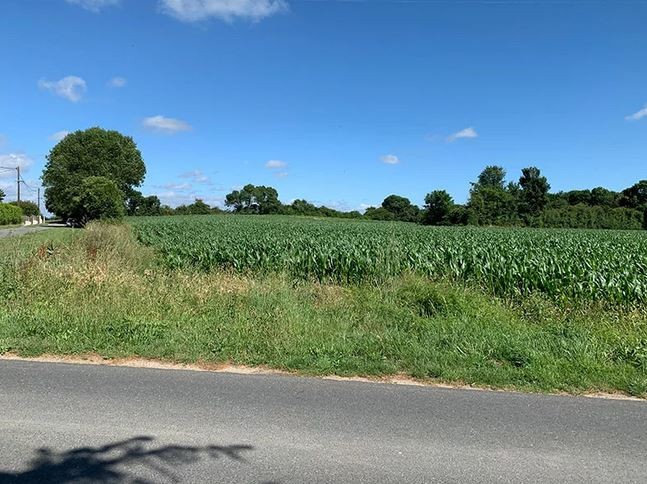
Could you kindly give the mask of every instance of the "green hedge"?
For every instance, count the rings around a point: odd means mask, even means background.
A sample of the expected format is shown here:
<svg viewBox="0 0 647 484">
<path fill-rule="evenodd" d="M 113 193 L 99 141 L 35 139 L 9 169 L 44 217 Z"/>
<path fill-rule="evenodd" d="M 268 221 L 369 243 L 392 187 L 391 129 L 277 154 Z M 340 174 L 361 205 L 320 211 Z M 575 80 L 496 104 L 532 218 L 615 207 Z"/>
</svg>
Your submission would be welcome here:
<svg viewBox="0 0 647 484">
<path fill-rule="evenodd" d="M 613 208 L 598 206 L 590 206 L 581 204 L 560 208 L 546 209 L 541 216 L 540 221 L 540 227 L 565 228 L 604 229 L 623 229 L 638 230 L 643 228 L 643 214 L 641 211 L 629 208 Z"/>
<path fill-rule="evenodd" d="M 0 203 L 0 225 L 20 224 L 22 221 L 22 217 L 23 213 L 21 209 L 15 205 Z"/>
</svg>

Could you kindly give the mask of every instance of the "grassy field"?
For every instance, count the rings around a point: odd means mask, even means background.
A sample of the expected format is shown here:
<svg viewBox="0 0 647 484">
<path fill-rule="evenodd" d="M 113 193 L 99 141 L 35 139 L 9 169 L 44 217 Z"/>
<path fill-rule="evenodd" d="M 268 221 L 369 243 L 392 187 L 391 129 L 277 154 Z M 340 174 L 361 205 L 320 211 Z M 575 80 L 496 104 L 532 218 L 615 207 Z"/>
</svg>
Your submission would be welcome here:
<svg viewBox="0 0 647 484">
<path fill-rule="evenodd" d="M 430 229 L 404 224 L 263 217 L 204 217 L 136 219 L 129 225 L 94 225 L 82 231 L 46 232 L 0 242 L 0 351 L 25 355 L 94 353 L 106 357 L 138 356 L 173 361 L 261 365 L 311 374 L 376 375 L 401 374 L 421 379 L 527 390 L 580 392 L 601 391 L 647 396 L 647 312 L 644 298 L 646 247 L 644 233 L 465 229 Z M 540 274 L 523 279 L 532 273 L 528 267 L 539 268 Z"/>
</svg>

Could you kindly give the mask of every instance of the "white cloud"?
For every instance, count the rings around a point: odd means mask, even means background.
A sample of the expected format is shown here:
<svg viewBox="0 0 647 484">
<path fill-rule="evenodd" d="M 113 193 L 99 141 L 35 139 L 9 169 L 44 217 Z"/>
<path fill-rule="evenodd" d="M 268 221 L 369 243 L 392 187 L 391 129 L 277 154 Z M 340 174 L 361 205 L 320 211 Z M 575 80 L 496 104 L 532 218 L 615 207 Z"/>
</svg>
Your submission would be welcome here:
<svg viewBox="0 0 647 484">
<path fill-rule="evenodd" d="M 284 0 L 160 0 L 160 7 L 163 12 L 182 21 L 190 22 L 206 20 L 210 18 L 214 18 L 230 22 L 237 18 L 248 19 L 254 21 L 258 21 L 262 19 L 288 10 L 288 3 Z"/>
<path fill-rule="evenodd" d="M 125 86 L 127 84 L 127 80 L 123 77 L 117 76 L 118 77 L 114 77 L 108 81 L 108 86 L 114 88 L 121 88 Z"/>
<path fill-rule="evenodd" d="M 448 142 L 452 142 L 458 139 L 462 139 L 477 138 L 478 134 L 473 127 L 468 127 L 455 133 L 448 137 Z"/>
<path fill-rule="evenodd" d="M 175 192 L 176 191 L 183 191 L 192 190 L 194 186 L 190 183 L 186 182 L 182 183 L 170 183 L 163 185 L 159 187 L 162 188 L 166 190 Z"/>
<path fill-rule="evenodd" d="M 279 169 L 287 167 L 287 163 L 283 161 L 279 160 L 269 160 L 265 165 L 266 168 L 271 169 Z"/>
<path fill-rule="evenodd" d="M 165 117 L 161 115 L 148 117 L 143 120 L 143 126 L 151 130 L 169 134 L 173 134 L 178 132 L 191 130 L 192 128 L 189 124 L 184 121 L 172 118 Z"/>
<path fill-rule="evenodd" d="M 65 0 L 70 4 L 79 6 L 85 9 L 96 13 L 100 12 L 103 8 L 111 6 L 118 5 L 122 0 Z"/>
<path fill-rule="evenodd" d="M 400 159 L 395 155 L 391 154 L 387 154 L 380 157 L 380 160 L 384 163 L 388 164 L 392 164 L 392 165 L 400 163 Z"/>
<path fill-rule="evenodd" d="M 39 88 L 45 90 L 49 91 L 72 102 L 78 102 L 86 91 L 87 89 L 86 82 L 82 78 L 75 76 L 67 76 L 58 81 L 50 81 L 42 79 L 38 83 Z"/>
<path fill-rule="evenodd" d="M 33 163 L 32 159 L 26 155 L 21 153 L 11 153 L 0 155 L 0 166 L 10 168 L 19 167 L 23 170 L 27 170 Z M 5 176 L 15 177 L 15 172 L 10 170 L 6 170 L 2 169 L 4 170 L 0 170 L 0 177 L 7 177 Z"/>
<path fill-rule="evenodd" d="M 188 171 L 183 173 L 178 176 L 184 179 L 188 179 L 195 183 L 206 184 L 211 184 L 211 180 L 202 171 L 198 170 Z"/>
<path fill-rule="evenodd" d="M 626 120 L 629 120 L 634 121 L 642 119 L 643 117 L 647 117 L 647 106 L 646 104 L 643 108 L 638 111 L 637 112 L 625 117 Z"/>
<path fill-rule="evenodd" d="M 55 133 L 49 136 L 49 140 L 57 142 L 59 142 L 63 139 L 69 134 L 70 134 L 70 131 L 63 130 Z"/>
<path fill-rule="evenodd" d="M 161 192 L 156 194 L 160 199 L 162 203 L 176 208 L 179 205 L 185 205 L 193 203 L 196 199 L 200 199 L 212 207 L 215 206 L 224 207 L 224 197 L 205 194 L 194 192 L 179 192 L 171 190 L 165 192 Z"/>
</svg>

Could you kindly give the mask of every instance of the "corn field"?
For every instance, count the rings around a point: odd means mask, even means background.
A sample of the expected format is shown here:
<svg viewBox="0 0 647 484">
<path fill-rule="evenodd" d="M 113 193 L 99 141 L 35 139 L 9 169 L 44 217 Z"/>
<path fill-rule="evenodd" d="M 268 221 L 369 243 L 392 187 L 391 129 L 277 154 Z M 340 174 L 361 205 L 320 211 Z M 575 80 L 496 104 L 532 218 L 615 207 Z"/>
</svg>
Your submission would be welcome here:
<svg viewBox="0 0 647 484">
<path fill-rule="evenodd" d="M 193 268 L 206 271 L 223 268 L 243 272 L 283 272 L 293 277 L 340 283 L 378 281 L 407 272 L 419 273 L 434 279 L 447 279 L 475 284 L 497 295 L 516 296 L 539 292 L 561 301 L 586 300 L 625 304 L 647 303 L 647 232 L 493 228 L 422 227 L 415 224 L 271 216 L 208 216 L 144 217 L 130 220 L 140 241 L 155 248 L 168 268 Z"/>
</svg>

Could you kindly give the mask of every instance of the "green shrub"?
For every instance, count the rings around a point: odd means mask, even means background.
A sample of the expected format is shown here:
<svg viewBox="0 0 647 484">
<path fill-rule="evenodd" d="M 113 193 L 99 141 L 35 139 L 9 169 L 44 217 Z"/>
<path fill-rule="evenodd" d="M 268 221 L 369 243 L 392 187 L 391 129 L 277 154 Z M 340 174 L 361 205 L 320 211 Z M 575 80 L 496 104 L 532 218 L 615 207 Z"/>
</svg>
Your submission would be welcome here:
<svg viewBox="0 0 647 484">
<path fill-rule="evenodd" d="M 15 205 L 9 204 L 0 203 L 0 225 L 18 224 L 22 222 L 22 217 L 23 213 L 21 209 Z"/>
<path fill-rule="evenodd" d="M 33 202 L 29 201 L 22 201 L 18 202 L 14 201 L 9 204 L 19 207 L 22 211 L 23 216 L 40 216 L 40 211 L 37 204 Z"/>
</svg>

